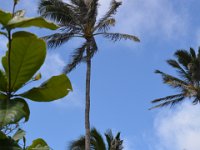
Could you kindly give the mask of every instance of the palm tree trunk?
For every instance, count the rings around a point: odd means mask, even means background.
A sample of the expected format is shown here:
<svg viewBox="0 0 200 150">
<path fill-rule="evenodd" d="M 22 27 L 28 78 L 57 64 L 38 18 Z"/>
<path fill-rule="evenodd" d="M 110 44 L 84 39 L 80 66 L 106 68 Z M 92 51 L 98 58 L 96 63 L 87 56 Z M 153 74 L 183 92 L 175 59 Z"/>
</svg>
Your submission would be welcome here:
<svg viewBox="0 0 200 150">
<path fill-rule="evenodd" d="M 85 150 L 90 150 L 90 85 L 91 69 L 91 59 L 89 57 L 90 49 L 88 46 L 87 51 L 87 66 L 86 81 L 86 97 L 85 112 Z"/>
</svg>

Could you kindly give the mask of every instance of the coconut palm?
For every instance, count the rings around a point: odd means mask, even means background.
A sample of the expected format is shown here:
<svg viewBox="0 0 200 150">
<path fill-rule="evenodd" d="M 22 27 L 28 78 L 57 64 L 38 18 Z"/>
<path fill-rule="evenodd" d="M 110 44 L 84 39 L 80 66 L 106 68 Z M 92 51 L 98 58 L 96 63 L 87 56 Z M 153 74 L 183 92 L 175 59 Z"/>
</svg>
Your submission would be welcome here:
<svg viewBox="0 0 200 150">
<path fill-rule="evenodd" d="M 186 99 L 192 100 L 193 105 L 194 104 L 198 104 L 200 101 L 200 47 L 197 54 L 194 49 L 190 47 L 190 51 L 183 50 L 179 50 L 175 52 L 176 61 L 175 59 L 173 59 L 167 60 L 167 63 L 174 68 L 177 72 L 177 77 L 169 74 L 164 73 L 164 72 L 157 70 L 154 72 L 161 75 L 164 83 L 168 85 L 173 88 L 177 89 L 180 92 L 174 95 L 171 95 L 153 100 L 152 103 L 157 103 L 159 104 L 153 107 L 154 108 L 161 107 L 171 105 L 169 106 L 173 106 L 179 103 L 184 101 Z"/>
<path fill-rule="evenodd" d="M 90 150 L 122 150 L 123 148 L 122 143 L 123 145 L 123 140 L 120 139 L 120 135 L 119 131 L 115 137 L 114 137 L 111 130 L 108 130 L 105 134 L 107 145 L 106 145 L 102 136 L 94 127 L 91 131 L 91 136 L 90 141 L 91 145 L 90 146 Z M 85 150 L 85 136 L 81 136 L 78 140 L 72 141 L 69 146 L 68 150 Z"/>
<path fill-rule="evenodd" d="M 60 32 L 44 37 L 48 42 L 48 46 L 51 48 L 55 48 L 67 42 L 71 39 L 76 37 L 84 39 L 86 41 L 82 45 L 73 52 L 72 59 L 70 63 L 65 66 L 64 72 L 68 73 L 74 69 L 78 64 L 82 62 L 86 62 L 87 66 L 86 79 L 86 97 L 85 118 L 86 140 L 86 150 L 89 150 L 90 140 L 90 119 L 89 121 L 90 113 L 90 87 L 91 65 L 91 60 L 94 55 L 98 49 L 95 39 L 96 36 L 102 36 L 115 42 L 123 39 L 126 40 L 131 40 L 139 43 L 139 39 L 135 36 L 126 34 L 116 33 L 112 33 L 108 32 L 110 28 L 114 26 L 116 21 L 113 17 L 121 3 L 114 0 L 111 1 L 110 8 L 104 16 L 98 20 L 97 19 L 99 0 L 72 0 L 68 3 L 66 3 L 61 0 L 41 0 L 39 6 L 39 12 L 42 16 L 51 20 L 57 23 L 60 27 Z"/>
</svg>

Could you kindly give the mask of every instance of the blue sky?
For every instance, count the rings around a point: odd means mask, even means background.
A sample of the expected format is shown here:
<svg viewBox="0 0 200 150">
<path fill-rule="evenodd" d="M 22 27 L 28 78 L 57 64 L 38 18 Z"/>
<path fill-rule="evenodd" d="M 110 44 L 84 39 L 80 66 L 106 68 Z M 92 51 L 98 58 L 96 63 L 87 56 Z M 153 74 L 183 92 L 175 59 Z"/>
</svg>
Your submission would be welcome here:
<svg viewBox="0 0 200 150">
<path fill-rule="evenodd" d="M 173 53 L 179 49 L 188 49 L 191 47 L 197 49 L 200 43 L 200 22 L 199 9 L 200 1 L 196 0 L 147 0 L 122 0 L 123 4 L 116 15 L 117 21 L 117 25 L 111 30 L 136 35 L 141 39 L 141 43 L 135 43 L 127 41 L 123 41 L 116 43 L 101 38 L 97 38 L 99 50 L 92 62 L 91 105 L 91 125 L 95 127 L 103 134 L 107 129 L 112 129 L 115 133 L 120 130 L 124 141 L 125 150 L 199 150 L 200 144 L 196 139 L 200 139 L 200 127 L 199 106 L 192 106 L 189 102 L 184 104 L 171 110 L 167 108 L 149 111 L 148 108 L 151 107 L 150 100 L 164 96 L 177 92 L 162 84 L 161 78 L 153 72 L 156 68 L 169 73 L 174 74 L 173 70 L 166 64 L 166 60 L 173 57 Z M 69 74 L 74 90 L 70 95 L 63 99 L 52 103 L 41 103 L 29 102 L 31 111 L 30 121 L 22 126 L 27 132 L 28 143 L 39 137 L 43 138 L 48 142 L 50 146 L 56 150 L 64 150 L 72 139 L 73 140 L 84 134 L 84 104 L 85 82 L 85 64 L 81 64 L 76 70 Z M 43 75 L 43 81 L 49 77 L 60 73 L 65 65 L 70 60 L 70 56 L 74 48 L 81 44 L 80 39 L 75 39 L 57 49 L 48 51 L 47 58 L 44 65 L 40 70 Z M 37 7 L 38 1 L 30 0 L 21 0 L 20 4 L 17 8 L 25 8 L 28 16 L 37 16 Z M 0 9 L 11 10 L 11 6 L 12 0 L 5 1 L 0 0 Z M 102 15 L 109 6 L 109 0 L 100 0 L 101 4 L 99 14 Z M 30 30 L 40 36 L 54 33 L 50 31 L 33 28 Z M 0 48 L 5 50 L 5 39 L 0 38 Z M 0 54 L 4 53 L 1 49 Z"/>
</svg>

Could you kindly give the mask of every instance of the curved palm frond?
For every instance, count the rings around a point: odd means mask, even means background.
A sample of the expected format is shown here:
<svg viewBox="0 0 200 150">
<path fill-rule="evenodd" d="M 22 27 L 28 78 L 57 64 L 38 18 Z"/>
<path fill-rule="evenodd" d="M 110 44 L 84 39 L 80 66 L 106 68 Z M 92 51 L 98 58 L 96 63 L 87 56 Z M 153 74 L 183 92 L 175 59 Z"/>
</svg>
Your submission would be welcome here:
<svg viewBox="0 0 200 150">
<path fill-rule="evenodd" d="M 131 40 L 136 42 L 140 42 L 139 38 L 135 36 L 127 34 L 115 33 L 110 33 L 104 32 L 106 33 L 102 33 L 102 34 L 104 37 L 109 39 L 115 42 L 118 41 L 123 40 L 121 39 L 127 40 Z"/>
<path fill-rule="evenodd" d="M 91 143 L 92 149 L 97 150 L 106 150 L 106 148 L 103 138 L 99 132 L 94 128 L 92 129 L 91 130 Z"/>
<path fill-rule="evenodd" d="M 188 70 L 188 65 L 192 60 L 191 55 L 187 52 L 189 51 L 183 50 L 179 50 L 175 52 L 175 55 L 178 60 L 179 63 L 183 65 L 186 70 Z"/>
<path fill-rule="evenodd" d="M 90 149 L 93 150 L 106 150 L 106 146 L 104 142 L 103 138 L 99 132 L 94 128 L 92 129 L 91 130 L 91 142 Z M 68 148 L 68 150 L 85 150 L 85 136 L 81 136 L 79 139 L 71 142 Z"/>
<path fill-rule="evenodd" d="M 78 18 L 76 14 L 75 14 L 73 10 L 75 8 L 71 5 L 66 3 L 61 0 L 41 0 L 39 4 L 38 11 L 40 15 L 55 22 L 64 24 L 70 28 L 79 24 L 80 24 L 77 18 Z"/>
<path fill-rule="evenodd" d="M 180 76 L 181 77 L 188 80 L 188 81 L 192 82 L 191 76 L 188 74 L 189 73 L 185 71 L 179 64 L 176 60 L 170 59 L 166 61 L 168 62 L 167 63 L 174 68 L 177 69 L 178 73 Z"/>
<path fill-rule="evenodd" d="M 181 96 L 178 98 L 172 99 L 168 98 L 170 99 L 167 98 L 172 96 L 168 96 L 164 98 L 161 98 L 165 101 L 163 102 L 162 103 L 152 107 L 148 110 L 150 110 L 161 107 L 169 106 L 170 105 L 172 107 L 177 104 L 181 102 L 185 99 L 185 96 Z M 159 103 L 161 101 L 160 99 Z"/>
<path fill-rule="evenodd" d="M 120 132 L 118 132 L 113 142 L 112 143 L 112 148 L 110 149 L 117 150 L 122 150 L 123 148 L 123 140 L 120 139 Z"/>
<path fill-rule="evenodd" d="M 112 142 L 114 138 L 111 130 L 110 129 L 106 131 L 105 135 L 108 147 L 108 150 L 112 149 L 111 148 L 111 142 Z"/>
<path fill-rule="evenodd" d="M 88 20 L 89 24 L 90 22 L 92 27 L 95 25 L 98 11 L 98 1 L 100 0 L 93 0 L 89 2 L 88 8 L 88 12 L 86 16 L 87 18 L 87 22 Z"/>
<path fill-rule="evenodd" d="M 84 150 L 85 148 L 85 138 L 86 137 L 82 136 L 77 140 L 75 140 L 70 143 L 68 149 L 71 150 Z"/>
<path fill-rule="evenodd" d="M 163 82 L 171 86 L 171 87 L 185 89 L 188 87 L 188 83 L 182 80 L 170 75 L 165 73 L 158 70 L 156 70 L 155 73 L 163 75 L 162 76 Z"/>
<path fill-rule="evenodd" d="M 98 30 L 100 32 L 106 32 L 111 28 L 109 27 L 115 26 L 116 21 L 115 20 L 114 18 L 108 18 L 108 19 L 102 22 L 97 26 L 94 28 L 94 31 Z"/>
<path fill-rule="evenodd" d="M 68 73 L 72 71 L 74 69 L 75 69 L 76 66 L 82 61 L 83 57 L 83 55 L 88 44 L 87 43 L 86 41 L 81 47 L 76 49 L 74 52 L 72 56 L 72 61 L 65 67 L 63 72 L 67 74 Z"/>
<path fill-rule="evenodd" d="M 55 48 L 60 46 L 66 42 L 68 42 L 71 38 L 75 37 L 75 34 L 72 32 L 68 33 L 57 33 L 43 37 L 44 40 L 46 40 L 49 48 Z"/>
<path fill-rule="evenodd" d="M 190 52 L 191 56 L 195 61 L 196 58 L 196 53 L 194 49 L 192 48 L 190 48 Z"/>
<path fill-rule="evenodd" d="M 107 12 L 97 23 L 95 28 L 99 26 L 101 26 L 99 25 L 103 23 L 101 22 L 103 22 L 109 18 L 113 16 L 111 15 L 114 15 L 117 11 L 117 10 L 122 3 L 123 2 L 117 2 L 116 0 L 112 0 L 110 6 L 109 10 Z"/>
</svg>

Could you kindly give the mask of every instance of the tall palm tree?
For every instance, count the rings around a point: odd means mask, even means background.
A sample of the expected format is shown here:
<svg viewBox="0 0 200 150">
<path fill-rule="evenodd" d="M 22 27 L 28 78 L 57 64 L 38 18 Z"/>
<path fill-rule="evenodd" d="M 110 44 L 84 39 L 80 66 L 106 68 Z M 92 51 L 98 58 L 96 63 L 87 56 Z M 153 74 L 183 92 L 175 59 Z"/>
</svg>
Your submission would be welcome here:
<svg viewBox="0 0 200 150">
<path fill-rule="evenodd" d="M 108 130 L 105 134 L 107 145 L 106 145 L 102 136 L 94 127 L 91 131 L 91 135 L 90 142 L 91 140 L 90 150 L 122 150 L 123 148 L 123 140 L 120 139 L 120 133 L 119 131 L 115 137 L 114 137 L 111 130 Z M 69 146 L 68 150 L 85 150 L 85 136 L 81 136 L 80 138 L 76 140 L 71 142 Z"/>
<path fill-rule="evenodd" d="M 174 68 L 177 72 L 177 77 L 165 73 L 161 71 L 157 70 L 154 72 L 161 75 L 164 83 L 168 85 L 173 88 L 178 89 L 179 93 L 174 95 L 170 95 L 165 97 L 156 99 L 151 102 L 154 103 L 159 104 L 151 108 L 154 108 L 161 107 L 170 105 L 173 106 L 181 102 L 187 98 L 191 100 L 193 104 L 198 104 L 200 101 L 200 47 L 197 54 L 194 49 L 192 48 L 191 47 L 189 51 L 183 50 L 179 50 L 175 52 L 176 61 L 175 59 L 173 59 L 167 60 L 167 63 Z"/>
<path fill-rule="evenodd" d="M 65 73 L 68 73 L 74 69 L 78 64 L 82 62 L 86 62 L 87 66 L 86 79 L 86 96 L 85 119 L 86 141 L 86 150 L 89 150 L 90 140 L 90 90 L 91 65 L 91 60 L 94 55 L 98 49 L 95 39 L 96 36 L 102 36 L 115 42 L 123 39 L 137 42 L 141 41 L 135 36 L 126 34 L 116 33 L 111 33 L 107 31 L 115 25 L 115 20 L 113 17 L 121 3 L 114 0 L 111 1 L 110 7 L 106 14 L 102 18 L 98 20 L 97 19 L 99 0 L 72 0 L 68 3 L 66 3 L 61 0 L 41 0 L 39 6 L 39 12 L 42 16 L 51 20 L 57 23 L 60 27 L 60 32 L 44 37 L 48 42 L 48 46 L 51 48 L 55 48 L 67 42 L 71 39 L 75 37 L 82 38 L 86 41 L 78 48 L 74 52 L 72 56 L 72 61 L 68 64 L 66 66 L 64 70 Z"/>
</svg>

